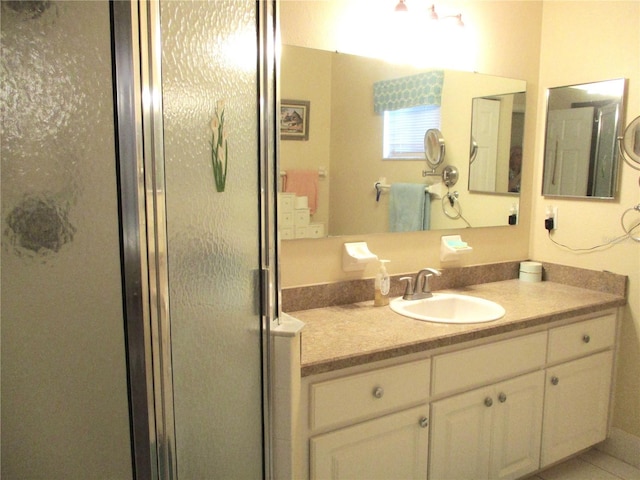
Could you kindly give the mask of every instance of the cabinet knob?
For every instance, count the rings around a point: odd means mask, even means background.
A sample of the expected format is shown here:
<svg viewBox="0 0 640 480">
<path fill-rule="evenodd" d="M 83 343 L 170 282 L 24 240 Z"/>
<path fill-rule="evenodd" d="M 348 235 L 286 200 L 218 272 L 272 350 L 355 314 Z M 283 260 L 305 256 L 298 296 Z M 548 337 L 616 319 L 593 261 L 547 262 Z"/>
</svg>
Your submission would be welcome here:
<svg viewBox="0 0 640 480">
<path fill-rule="evenodd" d="M 425 428 L 428 427 L 429 422 L 427 417 L 421 417 L 420 421 L 419 419 L 419 424 L 421 428 Z"/>
<path fill-rule="evenodd" d="M 378 398 L 382 398 L 384 394 L 384 389 L 381 387 L 376 387 L 373 392 L 374 397 L 380 399 Z"/>
<path fill-rule="evenodd" d="M 583 335 L 582 339 L 584 343 L 589 343 L 590 341 L 590 336 L 588 334 L 584 334 L 586 335 Z"/>
<path fill-rule="evenodd" d="M 551 379 L 551 383 L 554 385 L 558 385 L 559 381 L 559 378 L 557 376 L 553 376 Z"/>
<path fill-rule="evenodd" d="M 498 400 L 502 403 L 506 402 L 507 398 L 507 395 L 503 392 L 501 392 L 498 397 Z"/>
<path fill-rule="evenodd" d="M 492 401 L 491 397 L 486 397 L 484 401 L 485 406 L 490 407 L 493 405 L 493 399 Z"/>
</svg>

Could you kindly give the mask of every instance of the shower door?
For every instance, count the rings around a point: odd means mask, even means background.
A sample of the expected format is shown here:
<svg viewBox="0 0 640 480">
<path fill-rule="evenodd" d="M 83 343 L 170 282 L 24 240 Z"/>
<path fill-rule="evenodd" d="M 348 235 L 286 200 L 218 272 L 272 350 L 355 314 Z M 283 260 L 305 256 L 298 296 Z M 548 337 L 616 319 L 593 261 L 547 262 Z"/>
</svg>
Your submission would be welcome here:
<svg viewBox="0 0 640 480">
<path fill-rule="evenodd" d="M 67 2 L 45 1 L 1 1 L 2 134 L 2 284 L 2 419 L 2 479 L 27 479 L 132 478 L 125 344 L 121 279 L 109 5 L 107 1 Z"/>
<path fill-rule="evenodd" d="M 140 140 L 129 149 L 142 152 L 143 201 L 132 199 L 133 209 L 143 203 L 140 237 L 145 236 L 149 282 L 149 343 L 136 332 L 137 344 L 147 352 L 148 372 L 130 372 L 130 376 L 154 379 L 149 386 L 151 405 L 144 405 L 145 392 L 139 392 L 142 402 L 133 404 L 133 430 L 142 433 L 148 424 L 153 431 L 149 444 L 152 475 L 162 479 L 251 479 L 269 476 L 269 364 L 267 360 L 269 329 L 276 310 L 273 203 L 275 198 L 272 131 L 275 124 L 272 65 L 266 52 L 273 36 L 271 3 L 246 0 L 204 1 L 159 0 L 114 4 L 115 27 L 125 38 L 131 29 L 131 49 L 123 48 L 116 64 L 118 71 L 131 71 L 131 81 L 118 86 L 124 98 L 130 92 L 141 108 L 120 112 L 140 130 Z M 135 451 L 135 462 L 145 468 L 148 460 L 143 447 Z M 126 55 L 139 47 L 139 57 Z"/>
<path fill-rule="evenodd" d="M 262 355 L 266 331 L 262 323 L 261 286 L 263 280 L 261 225 L 261 166 L 258 161 L 260 76 L 256 67 L 258 55 L 258 3 L 251 0 L 205 1 L 161 0 L 157 11 L 150 4 L 151 76 L 150 91 L 161 90 L 161 120 L 156 118 L 154 135 L 161 135 L 164 187 L 158 178 L 157 199 L 166 206 L 166 239 L 170 342 L 173 379 L 172 405 L 175 421 L 175 451 L 177 479 L 255 479 L 263 476 Z M 221 169 L 213 168 L 220 161 Z"/>
</svg>

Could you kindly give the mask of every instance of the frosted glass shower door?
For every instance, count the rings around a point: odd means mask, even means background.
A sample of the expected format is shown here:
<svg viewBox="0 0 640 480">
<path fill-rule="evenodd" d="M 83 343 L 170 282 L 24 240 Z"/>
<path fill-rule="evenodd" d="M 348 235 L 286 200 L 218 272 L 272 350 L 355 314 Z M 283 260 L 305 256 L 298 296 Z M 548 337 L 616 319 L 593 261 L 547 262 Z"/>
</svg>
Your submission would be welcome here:
<svg viewBox="0 0 640 480">
<path fill-rule="evenodd" d="M 176 455 L 178 478 L 262 479 L 262 421 L 260 276 L 260 194 L 258 153 L 257 24 L 256 1 L 160 1 L 160 14 L 165 192 L 166 199 L 168 275 Z M 224 191 L 219 191 L 212 166 L 212 136 L 224 122 L 227 174 Z"/>
<path fill-rule="evenodd" d="M 2 179 L 2 303 L 1 470 L 3 479 L 70 479 L 91 478 L 132 479 L 126 363 L 120 263 L 109 1 L 64 2 L 54 1 L 0 2 L 1 31 Z"/>
</svg>

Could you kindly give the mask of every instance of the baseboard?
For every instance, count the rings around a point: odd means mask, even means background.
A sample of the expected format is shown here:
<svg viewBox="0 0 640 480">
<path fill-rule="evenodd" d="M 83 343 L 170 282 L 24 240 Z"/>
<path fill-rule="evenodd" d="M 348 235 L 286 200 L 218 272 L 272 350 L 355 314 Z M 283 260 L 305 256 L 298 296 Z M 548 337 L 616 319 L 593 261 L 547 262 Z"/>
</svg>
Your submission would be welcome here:
<svg viewBox="0 0 640 480">
<path fill-rule="evenodd" d="M 637 468 L 640 468 L 640 455 L 637 453 L 640 452 L 640 437 L 635 436 L 617 428 L 611 428 L 610 436 L 603 442 L 597 446 L 597 449 L 612 456 L 632 465 Z"/>
</svg>

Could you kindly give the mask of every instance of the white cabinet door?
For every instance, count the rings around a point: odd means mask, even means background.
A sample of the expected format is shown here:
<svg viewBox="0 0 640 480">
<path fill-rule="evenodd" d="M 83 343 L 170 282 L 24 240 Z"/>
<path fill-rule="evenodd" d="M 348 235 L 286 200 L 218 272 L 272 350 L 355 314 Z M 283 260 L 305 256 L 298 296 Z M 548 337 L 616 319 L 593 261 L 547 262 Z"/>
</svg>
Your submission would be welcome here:
<svg viewBox="0 0 640 480">
<path fill-rule="evenodd" d="M 544 396 L 544 371 L 539 371 L 514 379 L 435 402 L 432 406 L 432 435 L 430 465 L 430 478 L 434 480 L 443 479 L 511 479 L 518 478 L 539 468 L 543 400 Z"/>
<path fill-rule="evenodd" d="M 493 426 L 490 478 L 495 479 L 513 479 L 521 477 L 539 468 L 545 372 L 539 371 L 496 385 L 494 390 L 497 401 L 494 405 L 493 416 Z"/>
<path fill-rule="evenodd" d="M 429 475 L 429 479 L 470 479 L 479 480 L 488 478 L 491 436 L 491 420 L 494 403 L 492 386 L 475 390 L 438 401 L 432 404 L 431 429 L 431 445 Z"/>
<path fill-rule="evenodd" d="M 310 467 L 311 479 L 389 480 L 416 479 L 425 480 L 427 473 L 428 439 L 428 407 L 425 405 L 310 438 Z"/>
<path fill-rule="evenodd" d="M 613 359 L 613 351 L 607 351 L 547 369 L 541 465 L 543 467 L 605 439 L 607 431 L 607 427 Z"/>
</svg>

